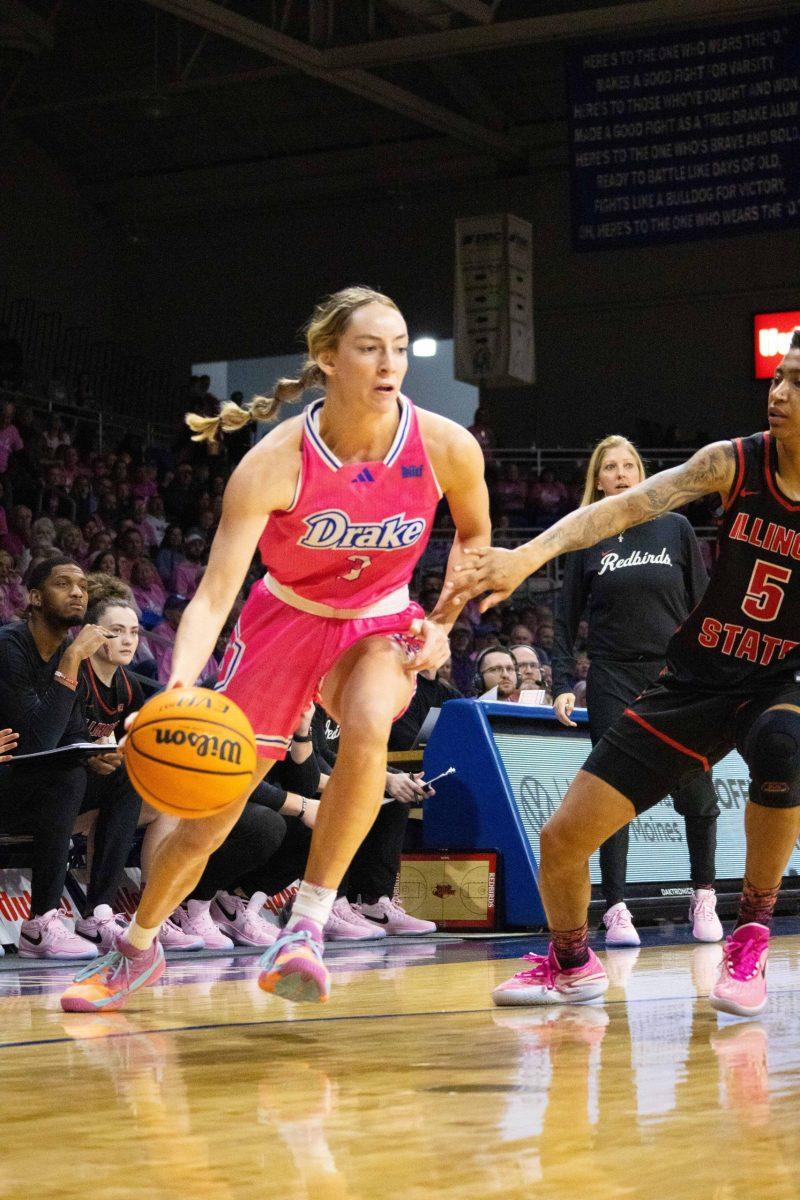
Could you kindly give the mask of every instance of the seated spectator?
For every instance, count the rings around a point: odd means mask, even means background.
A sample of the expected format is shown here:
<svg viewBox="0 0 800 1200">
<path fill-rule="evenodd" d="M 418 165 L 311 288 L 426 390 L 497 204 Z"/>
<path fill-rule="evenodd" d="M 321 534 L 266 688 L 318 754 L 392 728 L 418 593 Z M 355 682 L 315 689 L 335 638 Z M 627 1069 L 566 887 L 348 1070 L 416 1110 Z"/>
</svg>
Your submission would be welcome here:
<svg viewBox="0 0 800 1200">
<path fill-rule="evenodd" d="M 132 528 L 125 528 L 117 537 L 118 575 L 126 582 L 131 583 L 131 573 L 134 565 L 145 553 L 145 545 L 141 533 Z"/>
<path fill-rule="evenodd" d="M 150 640 L 157 666 L 157 677 L 160 683 L 166 684 L 170 676 L 174 646 L 178 627 L 184 610 L 189 602 L 187 596 L 172 594 L 167 597 L 164 603 L 164 619 L 151 630 Z M 212 676 L 216 676 L 218 665 L 217 661 L 212 654 L 201 671 L 198 680 L 190 682 L 197 683 Z"/>
<path fill-rule="evenodd" d="M 182 552 L 183 534 L 179 525 L 171 524 L 166 527 L 158 552 L 155 558 L 155 564 L 164 585 L 168 587 L 178 564 L 184 560 L 184 556 Z"/>
<path fill-rule="evenodd" d="M 10 401 L 5 401 L 0 412 L 0 475 L 5 475 L 8 470 L 11 457 L 16 451 L 23 449 L 24 443 L 14 420 L 16 412 L 16 405 Z"/>
<path fill-rule="evenodd" d="M 453 626 L 449 636 L 451 651 L 451 675 L 454 686 L 464 695 L 473 695 L 473 680 L 475 672 L 473 658 L 473 632 L 469 625 L 463 622 L 463 618 Z"/>
<path fill-rule="evenodd" d="M 475 411 L 472 425 L 468 427 L 468 431 L 476 438 L 484 454 L 484 458 L 488 460 L 492 458 L 493 449 L 496 443 L 494 431 L 488 422 L 486 410 L 480 406 Z"/>
<path fill-rule="evenodd" d="M 518 462 L 511 462 L 505 464 L 500 478 L 493 486 L 492 492 L 493 500 L 493 511 L 499 514 L 505 514 L 508 518 L 511 526 L 518 527 L 525 524 L 528 489 L 528 484 L 522 476 Z"/>
<path fill-rule="evenodd" d="M 16 567 L 14 559 L 6 550 L 0 550 L 0 626 L 19 619 L 24 616 L 28 603 L 28 592 L 21 580 L 20 574 Z"/>
<path fill-rule="evenodd" d="M 112 576 L 120 577 L 119 566 L 117 555 L 113 549 L 108 549 L 101 551 L 92 558 L 89 564 L 89 568 L 92 573 L 101 573 Z"/>
<path fill-rule="evenodd" d="M 66 520 L 60 520 L 56 525 L 55 545 L 62 553 L 80 563 L 87 550 L 80 527 Z"/>
<path fill-rule="evenodd" d="M 63 517 L 71 522 L 75 520 L 76 504 L 65 485 L 62 465 L 53 462 L 47 469 L 44 483 L 39 492 L 36 505 L 37 516 L 45 516 L 55 520 Z"/>
<path fill-rule="evenodd" d="M 77 689 L 80 665 L 107 640 L 106 630 L 86 624 L 71 643 L 65 641 L 69 629 L 83 621 L 87 602 L 87 580 L 79 565 L 62 556 L 35 567 L 30 577 L 30 605 L 26 621 L 0 629 L 0 726 L 19 731 L 19 755 L 42 751 L 86 740 L 86 726 Z M 0 826 L 4 833 L 25 833 L 33 836 L 31 916 L 21 926 L 19 952 L 23 957 L 96 958 L 98 948 L 76 934 L 59 919 L 58 911 L 64 886 L 71 833 L 86 792 L 87 768 L 74 753 L 0 767 Z M 114 841 L 113 827 L 120 814 L 115 808 L 103 808 L 98 824 L 99 845 Z M 107 864 L 102 854 L 96 856 L 92 871 L 97 879 Z"/>
<path fill-rule="evenodd" d="M 207 546 L 205 537 L 199 529 L 193 528 L 187 532 L 183 542 L 184 560 L 176 565 L 172 575 L 171 586 L 173 593 L 183 595 L 191 599 L 196 592 L 205 569 L 204 558 L 206 554 Z"/>
<path fill-rule="evenodd" d="M 167 523 L 164 513 L 163 500 L 159 494 L 148 499 L 146 507 L 146 514 L 144 520 L 150 530 L 150 536 L 146 539 L 151 546 L 161 546 L 167 527 Z"/>
<path fill-rule="evenodd" d="M 155 614 L 159 619 L 163 618 L 164 604 L 167 598 L 167 593 L 163 585 L 153 562 L 144 556 L 135 561 L 131 570 L 131 582 L 133 589 L 133 596 L 143 615 L 147 613 Z"/>
<path fill-rule="evenodd" d="M 190 526 L 196 519 L 198 494 L 194 482 L 194 470 L 191 464 L 187 462 L 178 463 L 173 481 L 164 489 L 163 494 L 166 515 L 170 521 L 182 527 Z"/>
<path fill-rule="evenodd" d="M 537 632 L 535 645 L 537 650 L 540 654 L 541 661 L 549 663 L 553 648 L 554 636 L 554 624 L 552 615 L 548 614 L 547 618 L 540 619 Z"/>
<path fill-rule="evenodd" d="M 524 643 L 512 643 L 510 649 L 518 671 L 520 694 L 523 690 L 527 691 L 540 692 L 541 696 L 538 702 L 548 705 L 552 704 L 552 698 L 537 653 L 532 645 Z"/>
<path fill-rule="evenodd" d="M 133 494 L 135 498 L 143 500 L 145 504 L 154 497 L 159 495 L 157 480 L 157 468 L 151 464 L 143 464 L 134 469 Z"/>
<path fill-rule="evenodd" d="M 0 546 L 12 555 L 23 573 L 27 567 L 30 554 L 30 545 L 32 521 L 32 513 L 30 508 L 21 504 L 16 504 L 12 507 L 8 523 L 8 531 L 0 539 Z"/>
<path fill-rule="evenodd" d="M 63 482 L 67 489 L 72 489 L 77 478 L 85 473 L 81 465 L 79 452 L 73 445 L 61 445 L 56 452 L 56 461 L 61 467 Z"/>
<path fill-rule="evenodd" d="M 515 702 L 519 696 L 519 678 L 515 660 L 511 652 L 497 645 L 493 645 L 480 652 L 475 661 L 475 686 L 480 700 L 486 702 Z"/>
<path fill-rule="evenodd" d="M 509 630 L 509 641 L 512 647 L 517 644 L 522 645 L 526 644 L 531 645 L 534 641 L 533 631 L 525 624 L 517 622 L 513 624 Z"/>
<path fill-rule="evenodd" d="M 545 468 L 539 477 L 534 479 L 529 488 L 527 500 L 530 522 L 534 525 L 550 525 L 566 510 L 568 499 L 567 491 L 563 483 L 556 479 L 554 472 L 551 468 Z"/>
<path fill-rule="evenodd" d="M 43 435 L 44 446 L 48 457 L 53 460 L 60 445 L 71 445 L 71 437 L 66 428 L 62 416 L 56 412 L 52 412 L 48 419 Z"/>
<path fill-rule="evenodd" d="M 84 474 L 78 474 L 71 486 L 70 494 L 75 506 L 75 523 L 83 528 L 96 511 L 97 507 L 97 498 L 92 489 L 92 481 L 90 477 Z"/>
</svg>

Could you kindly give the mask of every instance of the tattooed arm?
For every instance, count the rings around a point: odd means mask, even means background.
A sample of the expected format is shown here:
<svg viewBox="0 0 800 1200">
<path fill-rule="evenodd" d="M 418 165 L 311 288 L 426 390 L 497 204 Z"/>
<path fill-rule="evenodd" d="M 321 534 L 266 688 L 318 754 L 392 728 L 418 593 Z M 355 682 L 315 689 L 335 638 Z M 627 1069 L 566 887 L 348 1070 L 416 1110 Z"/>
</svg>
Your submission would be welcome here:
<svg viewBox="0 0 800 1200">
<path fill-rule="evenodd" d="M 504 599 L 541 566 L 559 554 L 591 546 L 600 541 L 706 495 L 719 492 L 725 498 L 733 484 L 736 461 L 732 442 L 717 442 L 704 447 L 685 463 L 657 474 L 626 491 L 575 510 L 531 541 L 512 550 L 486 548 L 472 552 L 474 569 L 470 569 L 466 585 L 473 596 L 488 590 L 491 594 L 481 603 L 481 612 Z"/>
</svg>

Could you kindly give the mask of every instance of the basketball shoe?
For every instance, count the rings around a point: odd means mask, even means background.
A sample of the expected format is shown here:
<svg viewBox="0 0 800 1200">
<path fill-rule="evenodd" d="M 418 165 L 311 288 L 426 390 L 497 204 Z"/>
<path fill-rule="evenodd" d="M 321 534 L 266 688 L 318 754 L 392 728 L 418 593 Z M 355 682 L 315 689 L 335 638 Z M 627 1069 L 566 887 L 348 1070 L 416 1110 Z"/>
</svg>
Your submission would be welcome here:
<svg viewBox="0 0 800 1200">
<path fill-rule="evenodd" d="M 125 929 L 127 923 L 122 915 L 114 913 L 110 905 L 103 904 L 95 907 L 91 916 L 77 920 L 75 924 L 75 933 L 97 946 L 100 954 L 106 954 L 114 948 L 116 935 Z"/>
<path fill-rule="evenodd" d="M 346 897 L 338 897 L 333 905 L 330 916 L 324 928 L 324 933 L 326 940 L 335 941 L 359 941 L 380 939 L 386 937 L 386 929 L 378 925 L 373 924 L 360 915 L 350 904 Z"/>
<path fill-rule="evenodd" d="M 758 1015 L 764 1008 L 767 1001 L 766 970 L 769 946 L 769 928 L 754 922 L 738 927 L 726 940 L 718 978 L 709 998 L 712 1007 L 718 1011 L 738 1016 L 750 1017 Z"/>
<path fill-rule="evenodd" d="M 161 925 L 157 936 L 160 943 L 165 952 L 170 951 L 194 951 L 201 950 L 206 946 L 203 938 L 198 934 L 188 934 L 170 918 L 167 918 Z"/>
<path fill-rule="evenodd" d="M 422 935 L 436 932 L 437 927 L 434 922 L 416 918 L 406 913 L 401 903 L 387 896 L 383 896 L 374 904 L 361 904 L 356 907 L 361 915 L 382 928 L 390 935 Z"/>
<path fill-rule="evenodd" d="M 288 1000 L 327 1002 L 330 991 L 330 975 L 323 961 L 323 931 L 316 922 L 303 917 L 290 929 L 285 930 L 261 958 L 258 983 L 262 990 Z"/>
<path fill-rule="evenodd" d="M 255 892 L 249 901 L 220 890 L 210 905 L 210 915 L 218 930 L 232 939 L 235 944 L 240 946 L 265 947 L 272 945 L 280 934 L 279 928 L 269 922 L 261 915 L 266 897 L 265 892 Z"/>
<path fill-rule="evenodd" d="M 23 957 L 65 959 L 94 959 L 98 957 L 98 947 L 72 931 L 60 918 L 58 910 L 53 909 L 42 915 L 23 922 L 20 931 L 18 953 Z"/>
<path fill-rule="evenodd" d="M 623 900 L 608 909 L 603 916 L 602 920 L 606 929 L 605 944 L 610 947 L 640 947 L 640 938 L 633 924 L 632 916 Z"/>
<path fill-rule="evenodd" d="M 720 942 L 723 938 L 723 931 L 721 923 L 716 911 L 716 894 L 713 888 L 702 888 L 693 891 L 689 909 L 689 919 L 692 924 L 692 932 L 695 940 L 701 942 Z"/>
<path fill-rule="evenodd" d="M 64 1011 L 75 1012 L 114 1011 L 123 1007 L 131 994 L 143 987 L 153 984 L 163 974 L 166 963 L 163 949 L 157 938 L 147 950 L 139 950 L 129 945 L 121 934 L 117 936 L 115 949 L 78 973 L 73 984 L 68 987 L 61 997 L 61 1006 Z"/>
<path fill-rule="evenodd" d="M 590 949 L 588 963 L 576 968 L 561 968 L 551 944 L 546 956 L 530 954 L 524 956 L 524 960 L 534 964 L 530 969 L 518 973 L 495 988 L 492 994 L 493 1001 L 497 1006 L 572 1004 L 583 1003 L 597 998 L 607 991 L 609 983 L 605 970 L 594 952 Z"/>
<path fill-rule="evenodd" d="M 200 937 L 203 941 L 206 950 L 231 950 L 235 943 L 217 926 L 210 912 L 212 902 L 189 899 L 172 913 L 170 919 L 186 934 Z"/>
</svg>

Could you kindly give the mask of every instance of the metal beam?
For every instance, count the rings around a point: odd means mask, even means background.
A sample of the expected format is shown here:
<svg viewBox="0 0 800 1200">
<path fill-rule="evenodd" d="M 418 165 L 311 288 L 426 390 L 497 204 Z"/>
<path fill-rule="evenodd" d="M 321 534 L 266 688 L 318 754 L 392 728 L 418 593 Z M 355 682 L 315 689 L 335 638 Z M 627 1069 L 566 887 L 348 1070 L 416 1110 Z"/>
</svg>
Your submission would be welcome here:
<svg viewBox="0 0 800 1200">
<path fill-rule="evenodd" d="M 607 7 L 581 10 L 389 39 L 333 48 L 324 55 L 328 68 L 368 67 L 477 53 L 540 43 L 610 36 L 623 36 L 669 26 L 705 24 L 712 21 L 743 21 L 772 16 L 785 17 L 788 11 L 800 10 L 799 0 L 721 0 L 638 0 Z"/>
<path fill-rule="evenodd" d="M 326 54 L 257 22 L 225 9 L 210 0 L 144 0 L 148 4 L 282 63 L 294 69 L 400 114 L 420 124 L 502 158 L 519 159 L 524 153 L 512 139 L 362 70 L 342 70 L 328 66 Z"/>
</svg>

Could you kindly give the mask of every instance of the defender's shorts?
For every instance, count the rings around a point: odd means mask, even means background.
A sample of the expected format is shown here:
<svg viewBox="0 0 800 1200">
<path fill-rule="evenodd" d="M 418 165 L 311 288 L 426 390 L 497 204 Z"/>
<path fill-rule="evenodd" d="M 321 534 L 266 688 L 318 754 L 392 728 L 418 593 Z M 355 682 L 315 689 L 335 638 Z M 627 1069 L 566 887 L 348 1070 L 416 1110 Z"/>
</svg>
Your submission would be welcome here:
<svg viewBox="0 0 800 1200">
<path fill-rule="evenodd" d="M 344 619 L 324 617 L 302 611 L 276 598 L 260 580 L 253 587 L 227 645 L 215 689 L 228 695 L 247 715 L 255 731 L 258 756 L 279 761 L 285 757 L 302 713 L 312 701 L 318 699 L 320 684 L 337 660 L 359 640 L 374 635 L 394 636 L 402 643 L 412 622 L 425 616 L 422 607 L 412 602 L 400 612 L 386 616 Z"/>
</svg>

